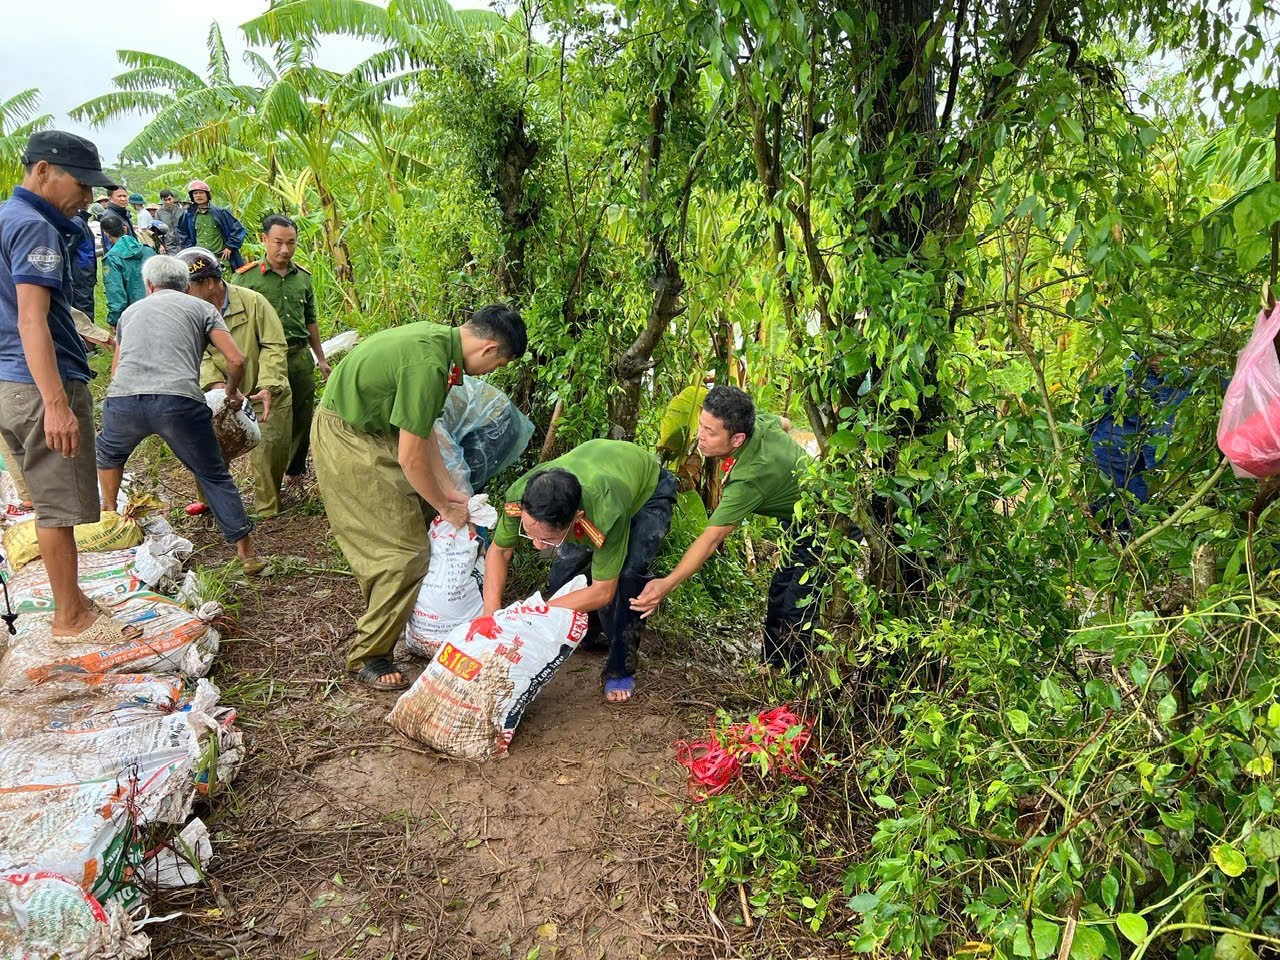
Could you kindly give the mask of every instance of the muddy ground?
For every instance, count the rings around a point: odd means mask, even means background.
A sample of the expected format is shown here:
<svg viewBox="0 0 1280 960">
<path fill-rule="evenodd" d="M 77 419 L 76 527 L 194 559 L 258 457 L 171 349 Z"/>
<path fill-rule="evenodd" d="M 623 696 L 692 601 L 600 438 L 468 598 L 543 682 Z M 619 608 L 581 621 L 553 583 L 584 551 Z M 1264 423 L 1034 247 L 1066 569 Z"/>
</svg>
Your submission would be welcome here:
<svg viewBox="0 0 1280 960">
<path fill-rule="evenodd" d="M 305 500 L 285 515 L 260 525 L 260 548 L 276 557 L 267 577 L 232 586 L 227 637 L 211 676 L 237 711 L 250 750 L 237 778 L 204 815 L 213 835 L 215 854 L 204 885 L 166 894 L 153 903 L 152 914 L 174 918 L 150 928 L 156 958 L 500 958 L 794 957 L 785 928 L 745 927 L 732 905 L 713 917 L 699 888 L 700 866 L 686 838 L 684 770 L 674 762 L 672 743 L 703 732 L 717 705 L 749 707 L 751 700 L 730 671 L 683 638 L 647 637 L 638 696 L 622 707 L 604 703 L 598 678 L 604 654 L 581 650 L 567 663 L 526 713 L 507 759 L 482 765 L 448 759 L 404 738 L 383 721 L 396 695 L 376 693 L 343 675 L 347 638 L 362 604 L 314 500 Z M 216 569 L 232 555 L 206 519 L 180 520 L 179 527 L 199 545 L 191 564 Z M 191 491 L 180 471 L 164 471 L 161 491 L 172 504 L 184 504 Z"/>
</svg>

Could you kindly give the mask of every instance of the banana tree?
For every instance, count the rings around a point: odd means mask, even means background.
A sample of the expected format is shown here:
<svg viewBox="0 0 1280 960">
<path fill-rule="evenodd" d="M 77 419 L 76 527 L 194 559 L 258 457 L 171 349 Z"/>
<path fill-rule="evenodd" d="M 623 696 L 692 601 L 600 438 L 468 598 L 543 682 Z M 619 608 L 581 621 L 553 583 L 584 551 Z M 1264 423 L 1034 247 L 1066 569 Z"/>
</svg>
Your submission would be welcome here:
<svg viewBox="0 0 1280 960">
<path fill-rule="evenodd" d="M 22 179 L 21 156 L 32 133 L 49 128 L 52 122 L 52 116 L 48 114 L 36 114 L 41 95 L 37 88 L 30 88 L 20 92 L 0 103 L 0 176 L 4 183 L 15 184 Z"/>
</svg>

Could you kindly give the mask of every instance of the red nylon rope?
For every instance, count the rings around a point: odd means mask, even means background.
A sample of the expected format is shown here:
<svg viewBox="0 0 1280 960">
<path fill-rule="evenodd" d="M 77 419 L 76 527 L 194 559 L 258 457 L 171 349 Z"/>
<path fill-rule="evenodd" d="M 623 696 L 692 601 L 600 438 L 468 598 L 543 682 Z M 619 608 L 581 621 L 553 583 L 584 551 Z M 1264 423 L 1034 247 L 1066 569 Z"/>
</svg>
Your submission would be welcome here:
<svg viewBox="0 0 1280 960">
<path fill-rule="evenodd" d="M 759 713 L 753 720 L 740 724 L 733 724 L 721 732 L 712 727 L 709 739 L 690 742 L 681 740 L 674 745 L 677 759 L 688 770 L 687 791 L 692 800 L 701 801 L 724 791 L 741 773 L 743 761 L 763 752 L 768 758 L 768 770 L 793 779 L 803 779 L 803 758 L 810 743 L 811 732 L 808 724 L 788 707 L 781 706 Z M 797 727 L 801 728 L 793 737 L 787 738 L 787 731 Z"/>
</svg>

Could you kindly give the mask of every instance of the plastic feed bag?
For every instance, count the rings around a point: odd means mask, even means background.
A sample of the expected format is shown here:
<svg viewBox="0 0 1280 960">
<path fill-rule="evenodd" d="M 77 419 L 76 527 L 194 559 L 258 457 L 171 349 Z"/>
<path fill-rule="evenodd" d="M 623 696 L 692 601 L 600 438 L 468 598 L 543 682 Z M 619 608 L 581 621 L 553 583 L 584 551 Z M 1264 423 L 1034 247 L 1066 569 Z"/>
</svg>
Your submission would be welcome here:
<svg viewBox="0 0 1280 960">
<path fill-rule="evenodd" d="M 432 662 L 397 702 L 387 719 L 398 731 L 444 753 L 464 759 L 483 760 L 504 756 L 526 708 L 574 651 L 588 630 L 587 614 L 548 605 L 538 593 L 499 611 L 487 622 L 483 619 L 458 626 L 444 641 Z M 586 579 L 580 576 L 560 590 L 555 597 L 585 588 Z"/>
<path fill-rule="evenodd" d="M 1260 311 L 1251 340 L 1239 354 L 1235 374 L 1226 391 L 1217 431 L 1218 446 L 1231 463 L 1236 476 L 1260 479 L 1280 474 L 1280 364 L 1275 345 L 1275 337 L 1280 331 L 1280 303 L 1268 315 Z"/>
</svg>

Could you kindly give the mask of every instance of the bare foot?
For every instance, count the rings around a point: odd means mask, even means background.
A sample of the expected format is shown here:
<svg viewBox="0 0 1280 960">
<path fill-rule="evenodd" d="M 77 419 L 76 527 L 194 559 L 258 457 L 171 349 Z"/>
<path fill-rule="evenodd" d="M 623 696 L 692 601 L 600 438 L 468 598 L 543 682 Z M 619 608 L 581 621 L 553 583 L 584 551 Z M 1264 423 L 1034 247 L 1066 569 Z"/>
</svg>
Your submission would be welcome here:
<svg viewBox="0 0 1280 960">
<path fill-rule="evenodd" d="M 82 592 L 80 596 L 82 601 L 81 609 L 74 614 L 68 615 L 67 619 L 59 623 L 59 618 L 56 610 L 51 634 L 56 637 L 74 637 L 88 629 L 98 619 L 99 612 Z"/>
</svg>

